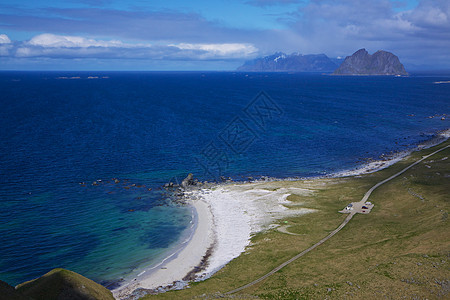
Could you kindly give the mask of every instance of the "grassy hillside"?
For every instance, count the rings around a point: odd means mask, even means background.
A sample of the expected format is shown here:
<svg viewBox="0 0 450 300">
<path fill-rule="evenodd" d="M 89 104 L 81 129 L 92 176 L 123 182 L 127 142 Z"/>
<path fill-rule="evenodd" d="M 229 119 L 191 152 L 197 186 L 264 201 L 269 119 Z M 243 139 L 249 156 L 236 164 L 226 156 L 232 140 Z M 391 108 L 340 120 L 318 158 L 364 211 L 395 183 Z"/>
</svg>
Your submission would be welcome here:
<svg viewBox="0 0 450 300">
<path fill-rule="evenodd" d="M 17 291 L 36 300 L 66 300 L 113 300 L 114 298 L 109 290 L 93 281 L 82 276 L 74 272 L 62 269 L 54 269 L 41 277 L 21 284 L 16 287 Z"/>
<path fill-rule="evenodd" d="M 384 298 L 399 299 L 405 297 L 409 299 L 442 299 L 450 297 L 450 230 L 448 214 L 450 206 L 450 150 L 446 149 L 412 168 L 400 176 L 376 189 L 368 200 L 376 205 L 369 215 L 356 215 L 345 228 L 327 242 L 262 282 L 231 296 L 224 297 L 275 299 L 376 299 Z M 292 195 L 288 198 L 300 207 L 315 208 L 315 213 L 281 220 L 280 225 L 290 225 L 287 230 L 300 235 L 291 235 L 282 233 L 276 229 L 258 234 L 252 240 L 252 246 L 242 255 L 206 281 L 192 284 L 189 289 L 145 297 L 145 299 L 173 299 L 214 298 L 256 279 L 326 236 L 347 217 L 337 212 L 351 202 L 359 201 L 370 187 L 404 168 L 421 157 L 449 144 L 447 142 L 436 147 L 413 153 L 410 157 L 384 170 L 372 174 L 354 177 L 308 181 L 262 183 L 257 187 L 274 190 L 286 186 L 313 189 L 314 193 L 308 196 Z"/>
</svg>

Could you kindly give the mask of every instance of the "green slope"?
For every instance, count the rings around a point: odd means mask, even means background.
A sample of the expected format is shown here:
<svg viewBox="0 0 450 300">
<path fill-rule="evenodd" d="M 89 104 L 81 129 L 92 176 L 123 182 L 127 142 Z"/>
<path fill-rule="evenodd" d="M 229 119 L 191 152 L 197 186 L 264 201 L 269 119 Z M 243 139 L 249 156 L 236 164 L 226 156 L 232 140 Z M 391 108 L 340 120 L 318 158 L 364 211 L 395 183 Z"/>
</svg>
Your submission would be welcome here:
<svg viewBox="0 0 450 300">
<path fill-rule="evenodd" d="M 83 276 L 71 271 L 59 268 L 51 271 L 39 278 L 20 284 L 16 287 L 17 291 L 36 300 L 67 300 L 113 300 L 114 298 L 111 292 L 106 288 Z"/>
</svg>

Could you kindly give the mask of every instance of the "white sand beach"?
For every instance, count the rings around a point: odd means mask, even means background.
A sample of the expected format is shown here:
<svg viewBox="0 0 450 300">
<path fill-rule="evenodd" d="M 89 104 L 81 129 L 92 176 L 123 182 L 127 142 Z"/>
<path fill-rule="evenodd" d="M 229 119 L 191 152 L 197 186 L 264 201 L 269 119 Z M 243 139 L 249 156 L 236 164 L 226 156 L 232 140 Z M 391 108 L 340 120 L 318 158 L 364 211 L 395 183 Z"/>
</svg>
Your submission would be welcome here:
<svg viewBox="0 0 450 300">
<path fill-rule="evenodd" d="M 132 281 L 112 291 L 116 299 L 120 299 L 125 298 L 138 288 L 151 289 L 168 286 L 176 281 L 180 281 L 192 270 L 199 265 L 203 257 L 214 241 L 213 233 L 211 230 L 213 222 L 211 212 L 206 202 L 202 201 L 194 201 L 193 205 L 196 211 L 197 220 L 196 221 L 196 229 L 185 247 L 167 259 L 164 263 L 160 264 L 156 270 L 142 272 Z"/>
<path fill-rule="evenodd" d="M 185 194 L 196 210 L 196 228 L 186 246 L 158 266 L 156 270 L 150 270 L 142 272 L 133 280 L 112 291 L 117 300 L 126 298 L 135 290 L 140 288 L 147 289 L 155 289 L 171 285 L 175 282 L 182 281 L 187 274 L 199 266 L 209 248 L 213 251 L 207 262 L 206 267 L 196 274 L 196 280 L 204 280 L 212 275 L 246 250 L 250 243 L 251 236 L 259 231 L 271 228 L 277 220 L 290 215 L 297 215 L 312 212 L 313 210 L 299 207 L 295 209 L 289 209 L 285 206 L 291 202 L 286 199 L 291 194 L 297 194 L 306 195 L 312 192 L 308 190 L 295 188 L 288 189 L 282 188 L 271 191 L 262 187 L 270 187 L 271 182 L 217 186 L 212 189 L 200 189 Z"/>
<path fill-rule="evenodd" d="M 203 190 L 198 192 L 203 200 L 210 205 L 214 221 L 214 233 L 216 237 L 213 254 L 209 260 L 208 266 L 200 278 L 208 278 L 246 250 L 246 247 L 250 245 L 250 239 L 253 234 L 271 228 L 276 221 L 289 215 L 298 215 L 312 212 L 313 210 L 299 207 L 295 209 L 289 209 L 285 206 L 290 203 L 286 198 L 293 193 L 310 193 L 310 191 L 299 189 L 287 189 L 283 188 L 272 191 L 261 188 L 270 186 L 270 182 L 263 183 L 255 183 L 235 185 L 227 185 L 218 187 L 212 190 Z"/>
</svg>

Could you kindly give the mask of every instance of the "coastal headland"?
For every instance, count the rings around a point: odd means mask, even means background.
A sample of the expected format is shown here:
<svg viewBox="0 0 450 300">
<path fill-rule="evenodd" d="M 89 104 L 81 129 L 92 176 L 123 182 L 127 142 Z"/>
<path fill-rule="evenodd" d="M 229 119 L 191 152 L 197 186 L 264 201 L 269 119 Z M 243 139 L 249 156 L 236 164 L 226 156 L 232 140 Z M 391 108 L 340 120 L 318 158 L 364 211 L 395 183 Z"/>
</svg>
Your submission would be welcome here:
<svg viewBox="0 0 450 300">
<path fill-rule="evenodd" d="M 450 239 L 448 224 L 450 175 L 449 171 L 450 141 L 446 140 L 436 146 L 422 147 L 393 163 L 386 162 L 383 169 L 375 171 L 371 168 L 360 169 L 366 174 L 354 175 L 355 171 L 348 172 L 348 176 L 321 178 L 308 178 L 300 180 L 268 180 L 245 183 L 230 183 L 185 190 L 184 200 L 191 204 L 193 212 L 191 234 L 182 242 L 183 246 L 158 265 L 143 271 L 114 290 L 113 295 L 106 289 L 73 272 L 56 269 L 38 279 L 20 285 L 15 289 L 9 286 L 3 287 L 21 299 L 25 290 L 32 298 L 54 290 L 47 287 L 49 274 L 74 274 L 62 280 L 82 290 L 87 284 L 91 286 L 90 294 L 99 294 L 93 298 L 140 299 L 161 298 L 165 299 L 220 298 L 258 299 L 347 298 L 364 299 L 395 298 L 413 298 L 444 299 L 450 294 Z M 448 130 L 441 135 L 448 138 Z"/>
<path fill-rule="evenodd" d="M 448 166 L 450 153 L 450 142 L 446 141 L 436 146 L 417 151 L 388 167 L 373 173 L 347 177 L 257 182 L 242 184 L 220 185 L 188 194 L 194 204 L 204 208 L 208 207 L 211 215 L 198 213 L 199 222 L 212 226 L 205 243 L 197 258 L 198 264 L 209 250 L 207 262 L 202 264 L 196 275 L 198 281 L 190 282 L 188 288 L 145 296 L 144 298 L 189 299 L 196 297 L 232 297 L 274 299 L 319 298 L 330 297 L 368 298 L 413 296 L 439 299 L 449 294 L 450 276 L 449 266 L 450 240 L 448 224 L 450 174 Z M 439 149 L 444 149 L 413 166 L 391 180 L 376 188 L 367 200 L 374 204 L 370 214 L 356 214 L 349 223 L 331 238 L 316 248 L 260 282 L 232 294 L 229 293 L 263 276 L 306 249 L 312 246 L 338 228 L 348 215 L 339 213 L 351 203 L 360 201 L 370 188 Z M 183 263 L 177 264 L 175 269 L 182 269 Z M 163 267 L 159 272 L 168 271 L 170 267 Z M 183 262 L 174 258 L 171 262 Z"/>
</svg>

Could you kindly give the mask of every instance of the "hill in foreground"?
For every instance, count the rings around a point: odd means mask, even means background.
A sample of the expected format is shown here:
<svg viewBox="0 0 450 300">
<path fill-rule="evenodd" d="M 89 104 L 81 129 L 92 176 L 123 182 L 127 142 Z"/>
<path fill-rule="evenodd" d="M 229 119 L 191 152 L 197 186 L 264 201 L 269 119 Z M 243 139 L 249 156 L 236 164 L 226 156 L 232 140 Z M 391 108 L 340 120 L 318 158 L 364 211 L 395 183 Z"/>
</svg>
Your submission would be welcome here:
<svg viewBox="0 0 450 300">
<path fill-rule="evenodd" d="M 3 299 L 8 300 L 33 300 L 19 292 L 12 286 L 5 282 L 0 280 L 0 299 L 3 300 Z"/>
<path fill-rule="evenodd" d="M 20 284 L 16 287 L 17 295 L 22 295 L 26 298 L 16 298 L 19 300 L 24 299 L 45 300 L 70 300 L 114 300 L 112 293 L 108 289 L 81 275 L 68 270 L 57 268 L 36 279 Z"/>
<path fill-rule="evenodd" d="M 364 49 L 360 49 L 350 56 L 347 56 L 342 64 L 334 71 L 333 75 L 408 75 L 403 65 L 397 56 L 387 51 L 379 50 L 372 55 L 371 55 Z"/>
</svg>

